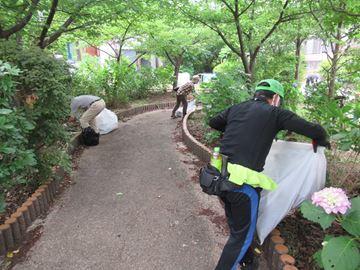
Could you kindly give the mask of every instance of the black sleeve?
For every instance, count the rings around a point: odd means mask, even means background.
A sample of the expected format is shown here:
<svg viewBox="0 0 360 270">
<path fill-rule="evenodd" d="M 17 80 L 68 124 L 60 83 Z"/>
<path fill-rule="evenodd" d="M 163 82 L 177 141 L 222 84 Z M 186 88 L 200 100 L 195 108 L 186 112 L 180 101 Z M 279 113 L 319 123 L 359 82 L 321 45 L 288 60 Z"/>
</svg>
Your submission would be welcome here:
<svg viewBox="0 0 360 270">
<path fill-rule="evenodd" d="M 294 113 L 290 111 L 286 110 L 279 109 L 278 118 L 278 124 L 279 130 L 287 130 L 303 135 L 307 137 L 315 140 L 322 141 L 327 139 L 327 133 L 321 125 L 309 122 L 298 116 Z"/>
<path fill-rule="evenodd" d="M 230 108 L 228 108 L 216 116 L 210 119 L 209 122 L 210 127 L 211 127 L 219 131 L 224 132 L 227 122 L 227 118 Z"/>
</svg>

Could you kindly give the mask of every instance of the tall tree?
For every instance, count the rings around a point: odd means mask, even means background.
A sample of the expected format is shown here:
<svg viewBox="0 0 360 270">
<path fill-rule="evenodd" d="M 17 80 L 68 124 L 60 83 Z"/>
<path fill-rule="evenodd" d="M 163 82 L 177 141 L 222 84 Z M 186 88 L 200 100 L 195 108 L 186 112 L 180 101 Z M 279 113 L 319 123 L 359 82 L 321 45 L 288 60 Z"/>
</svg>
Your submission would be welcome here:
<svg viewBox="0 0 360 270">
<path fill-rule="evenodd" d="M 277 29 L 280 25 L 297 19 L 302 16 L 305 12 L 298 9 L 298 4 L 288 0 L 283 1 L 257 0 L 245 1 L 247 0 L 219 0 L 217 1 L 174 1 L 182 12 L 192 20 L 201 23 L 216 33 L 223 41 L 241 60 L 244 70 L 248 74 L 250 82 L 255 80 L 255 72 L 256 60 L 264 45 Z"/>
<path fill-rule="evenodd" d="M 183 65 L 185 57 L 190 55 L 195 54 L 204 49 L 204 42 L 211 40 L 211 33 L 207 30 L 179 20 L 173 19 L 158 19 L 160 20 L 153 21 L 146 24 L 146 37 L 143 41 L 143 47 L 155 54 L 163 57 L 167 59 L 174 69 L 173 78 L 173 87 L 176 87 L 181 66 Z"/>
<path fill-rule="evenodd" d="M 17 33 L 23 29 L 29 22 L 33 16 L 38 7 L 40 0 L 20 1 L 5 0 L 0 2 L 0 39 L 8 39 L 12 35 Z"/>
<path fill-rule="evenodd" d="M 23 41 L 35 44 L 43 49 L 54 43 L 58 38 L 67 33 L 73 32 L 77 30 L 91 30 L 91 28 L 105 23 L 112 19 L 115 15 L 119 16 L 125 7 L 122 0 L 105 0 L 101 1 L 97 0 L 79 0 L 75 1 L 69 0 L 30 0 L 17 1 L 9 0 L 3 0 L 0 5 L 0 14 L 2 19 L 0 21 L 0 39 L 8 39 L 14 36 L 14 34 L 20 34 Z"/>
<path fill-rule="evenodd" d="M 325 69 L 327 77 L 328 91 L 328 97 L 334 97 L 336 90 L 336 86 L 335 84 L 337 75 L 342 67 L 342 59 L 347 56 L 351 47 L 354 43 L 359 34 L 359 14 L 356 14 L 360 7 L 359 1 L 345 0 L 336 1 L 320 0 L 308 2 L 314 20 L 317 24 L 319 29 L 318 36 L 322 39 L 324 43 L 330 50 L 326 51 L 330 67 Z"/>
</svg>

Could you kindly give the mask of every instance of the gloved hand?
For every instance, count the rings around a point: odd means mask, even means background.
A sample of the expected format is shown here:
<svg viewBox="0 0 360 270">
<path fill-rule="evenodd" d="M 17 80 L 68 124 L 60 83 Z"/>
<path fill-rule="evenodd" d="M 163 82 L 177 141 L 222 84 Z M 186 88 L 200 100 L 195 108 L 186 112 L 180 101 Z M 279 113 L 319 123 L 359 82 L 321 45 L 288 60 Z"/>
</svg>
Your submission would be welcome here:
<svg viewBox="0 0 360 270">
<path fill-rule="evenodd" d="M 331 145 L 330 142 L 325 139 L 321 140 L 315 140 L 313 139 L 312 141 L 313 149 L 316 154 L 317 150 L 317 147 L 318 145 L 323 146 L 330 150 L 331 149 Z"/>
</svg>

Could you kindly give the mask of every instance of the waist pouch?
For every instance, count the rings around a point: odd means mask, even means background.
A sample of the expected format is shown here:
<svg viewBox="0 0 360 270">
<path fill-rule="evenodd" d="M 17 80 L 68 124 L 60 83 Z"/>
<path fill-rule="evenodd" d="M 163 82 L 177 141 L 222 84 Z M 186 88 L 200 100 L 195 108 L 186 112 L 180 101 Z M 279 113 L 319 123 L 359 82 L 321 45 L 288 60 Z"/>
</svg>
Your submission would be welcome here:
<svg viewBox="0 0 360 270">
<path fill-rule="evenodd" d="M 239 186 L 234 184 L 229 181 L 229 179 L 228 175 L 226 176 L 222 176 L 219 170 L 213 166 L 209 164 L 206 164 L 208 165 L 200 169 L 199 180 L 202 191 L 209 195 L 214 195 L 221 196 L 223 192 L 228 191 L 230 191 Z"/>
</svg>

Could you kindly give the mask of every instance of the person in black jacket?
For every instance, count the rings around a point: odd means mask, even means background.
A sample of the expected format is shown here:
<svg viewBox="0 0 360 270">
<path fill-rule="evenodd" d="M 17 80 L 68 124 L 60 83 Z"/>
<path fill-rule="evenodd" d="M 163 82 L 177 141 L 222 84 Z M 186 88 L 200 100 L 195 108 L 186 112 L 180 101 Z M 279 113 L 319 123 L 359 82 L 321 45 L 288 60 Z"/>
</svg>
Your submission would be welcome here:
<svg viewBox="0 0 360 270">
<path fill-rule="evenodd" d="M 284 97 L 283 87 L 277 80 L 270 79 L 259 82 L 255 89 L 255 94 L 253 99 L 230 107 L 210 120 L 208 125 L 217 130 L 223 132 L 223 136 L 220 142 L 220 150 L 221 154 L 228 156 L 230 180 L 240 187 L 224 193 L 221 198 L 225 206 L 225 212 L 230 230 L 230 236 L 224 248 L 215 270 L 225 270 L 236 269 L 239 263 L 243 269 L 256 269 L 256 261 L 250 248 L 255 232 L 261 189 L 274 189 L 277 185 L 271 179 L 261 173 L 275 136 L 281 130 L 292 131 L 315 140 L 318 145 L 329 146 L 325 130 L 319 125 L 308 122 L 290 111 L 280 108 L 281 101 Z M 231 179 L 231 174 L 236 175 L 236 179 Z M 254 179 L 245 179 L 249 177 Z"/>
</svg>

